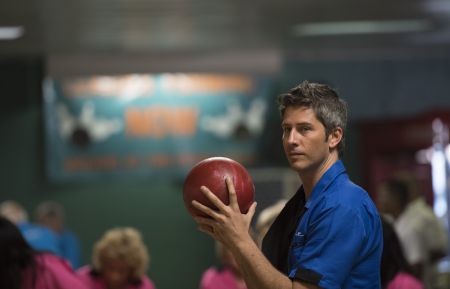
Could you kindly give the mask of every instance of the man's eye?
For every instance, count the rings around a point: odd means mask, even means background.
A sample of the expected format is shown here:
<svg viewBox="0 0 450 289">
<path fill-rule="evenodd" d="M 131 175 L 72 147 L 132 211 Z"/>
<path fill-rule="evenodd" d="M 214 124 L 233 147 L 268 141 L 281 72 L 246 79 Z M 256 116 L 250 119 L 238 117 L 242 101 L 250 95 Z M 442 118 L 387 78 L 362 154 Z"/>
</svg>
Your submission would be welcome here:
<svg viewBox="0 0 450 289">
<path fill-rule="evenodd" d="M 303 127 L 299 128 L 299 131 L 302 132 L 306 132 L 311 130 L 311 128 L 309 127 Z"/>
</svg>

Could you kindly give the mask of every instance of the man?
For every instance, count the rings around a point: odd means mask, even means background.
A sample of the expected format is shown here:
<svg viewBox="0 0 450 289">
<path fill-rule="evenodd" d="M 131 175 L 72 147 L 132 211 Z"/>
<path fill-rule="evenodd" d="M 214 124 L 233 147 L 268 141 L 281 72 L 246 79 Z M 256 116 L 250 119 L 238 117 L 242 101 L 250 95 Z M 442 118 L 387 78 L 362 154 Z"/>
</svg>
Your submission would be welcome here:
<svg viewBox="0 0 450 289">
<path fill-rule="evenodd" d="M 380 184 L 377 196 L 377 202 L 380 212 L 385 213 L 393 219 L 393 225 L 398 235 L 402 245 L 406 259 L 413 268 L 415 275 L 424 282 L 427 288 L 433 288 L 433 282 L 436 278 L 435 273 L 437 262 L 447 254 L 447 246 L 448 242 L 447 233 L 443 225 L 436 216 L 431 208 L 425 201 L 422 195 L 419 183 L 414 175 L 408 172 L 403 171 L 397 173 L 392 177 Z"/>
<path fill-rule="evenodd" d="M 374 205 L 367 193 L 350 181 L 340 160 L 344 147 L 344 133 L 347 115 L 346 105 L 331 88 L 322 84 L 305 82 L 279 97 L 279 106 L 282 118 L 283 142 L 284 151 L 291 167 L 297 172 L 302 182 L 302 186 L 288 202 L 269 230 L 263 242 L 262 253 L 248 232 L 251 220 L 255 212 L 256 202 L 251 206 L 247 214 L 241 214 L 237 202 L 236 193 L 230 179 L 226 180 L 230 196 L 230 203 L 227 207 L 207 187 L 201 187 L 202 191 L 218 209 L 213 210 L 193 200 L 194 207 L 207 214 L 211 218 L 196 218 L 200 230 L 225 244 L 233 253 L 240 267 L 247 285 L 249 289 L 356 288 L 380 288 L 380 263 L 382 251 L 382 230 L 380 218 Z"/>
<path fill-rule="evenodd" d="M 74 270 L 80 268 L 80 254 L 81 256 L 80 244 L 77 236 L 70 230 L 65 227 L 65 215 L 63 206 L 57 202 L 53 201 L 43 201 L 36 207 L 36 218 L 37 222 L 53 231 L 59 238 L 59 245 L 61 252 L 61 256 L 70 262 Z"/>
</svg>

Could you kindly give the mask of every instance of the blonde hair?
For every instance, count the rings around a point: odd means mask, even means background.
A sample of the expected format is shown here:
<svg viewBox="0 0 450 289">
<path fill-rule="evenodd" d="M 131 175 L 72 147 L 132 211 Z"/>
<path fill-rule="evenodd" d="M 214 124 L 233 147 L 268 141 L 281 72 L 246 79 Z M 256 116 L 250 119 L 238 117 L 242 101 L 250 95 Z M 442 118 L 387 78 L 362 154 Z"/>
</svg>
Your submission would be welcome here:
<svg viewBox="0 0 450 289">
<path fill-rule="evenodd" d="M 145 275 L 150 259 L 147 249 L 138 230 L 130 227 L 125 227 L 123 228 L 116 228 L 106 231 L 102 238 L 96 243 L 94 247 L 92 261 L 94 270 L 95 270 L 101 273 L 104 262 L 110 259 L 119 259 L 125 262 L 129 266 L 131 273 L 131 279 L 139 279 Z"/>
<path fill-rule="evenodd" d="M 267 227 L 271 225 L 275 220 L 282 210 L 288 201 L 284 199 L 280 199 L 274 204 L 268 207 L 261 211 L 257 219 L 256 224 L 256 230 L 258 231 L 265 227 Z"/>
<path fill-rule="evenodd" d="M 1 203 L 0 204 L 0 215 L 3 216 L 13 223 L 17 225 L 19 223 L 28 221 L 28 215 L 25 209 L 22 205 L 15 201 L 11 200 L 7 200 Z"/>
</svg>

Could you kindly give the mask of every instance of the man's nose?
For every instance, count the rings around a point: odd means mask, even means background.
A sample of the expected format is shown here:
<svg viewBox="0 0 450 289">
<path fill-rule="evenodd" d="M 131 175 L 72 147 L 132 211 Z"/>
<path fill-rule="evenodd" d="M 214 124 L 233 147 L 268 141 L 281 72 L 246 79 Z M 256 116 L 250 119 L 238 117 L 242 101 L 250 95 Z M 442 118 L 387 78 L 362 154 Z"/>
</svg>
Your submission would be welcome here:
<svg viewBox="0 0 450 289">
<path fill-rule="evenodd" d="M 297 144 L 298 142 L 298 135 L 297 133 L 294 129 L 290 131 L 288 137 L 288 143 L 291 144 Z"/>
</svg>

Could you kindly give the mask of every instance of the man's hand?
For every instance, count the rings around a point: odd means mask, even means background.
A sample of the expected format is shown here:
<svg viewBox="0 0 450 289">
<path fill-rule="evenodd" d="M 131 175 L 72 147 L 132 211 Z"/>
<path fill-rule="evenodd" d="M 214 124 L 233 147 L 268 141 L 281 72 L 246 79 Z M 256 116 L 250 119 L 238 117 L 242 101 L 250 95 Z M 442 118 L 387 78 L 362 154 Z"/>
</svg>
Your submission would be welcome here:
<svg viewBox="0 0 450 289">
<path fill-rule="evenodd" d="M 199 225 L 199 229 L 230 248 L 239 266 L 248 289 L 270 289 L 274 288 L 285 289 L 319 289 L 319 287 L 309 284 L 302 284 L 296 281 L 292 281 L 288 277 L 276 270 L 264 256 L 249 234 L 251 220 L 255 213 L 256 203 L 253 203 L 246 214 L 241 214 L 234 186 L 231 179 L 227 178 L 226 182 L 229 193 L 230 204 L 227 206 L 206 187 L 202 187 L 201 190 L 217 209 L 217 211 L 205 206 L 196 201 L 192 202 L 193 206 L 211 218 L 196 217 L 195 219 Z"/>
<path fill-rule="evenodd" d="M 230 204 L 227 206 L 213 193 L 206 187 L 201 187 L 201 191 L 211 202 L 218 210 L 214 210 L 194 200 L 192 203 L 193 206 L 210 217 L 210 218 L 197 217 L 193 219 L 199 224 L 199 230 L 208 234 L 217 240 L 228 246 L 235 244 L 246 237 L 250 237 L 249 232 L 250 224 L 255 212 L 256 204 L 255 202 L 253 203 L 246 214 L 242 214 L 240 210 L 235 189 L 231 179 L 227 177 L 225 181 L 226 181 L 229 197 Z"/>
</svg>

